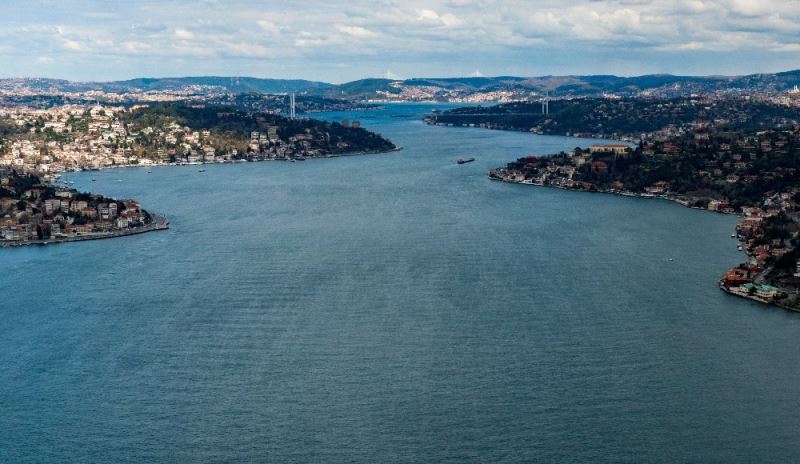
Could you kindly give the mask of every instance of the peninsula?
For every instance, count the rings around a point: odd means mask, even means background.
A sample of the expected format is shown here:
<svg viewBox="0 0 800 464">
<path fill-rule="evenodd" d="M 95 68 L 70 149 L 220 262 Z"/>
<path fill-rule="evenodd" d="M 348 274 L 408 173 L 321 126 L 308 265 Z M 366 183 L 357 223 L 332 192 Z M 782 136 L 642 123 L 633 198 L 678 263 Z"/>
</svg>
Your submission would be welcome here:
<svg viewBox="0 0 800 464">
<path fill-rule="evenodd" d="M 70 188 L 54 186 L 35 174 L 19 172 L 15 170 L 0 169 L 0 247 L 101 239 L 124 236 L 165 229 L 169 228 L 169 222 L 166 218 L 146 211 L 135 200 L 119 200 L 95 194 L 82 193 Z"/>
<path fill-rule="evenodd" d="M 151 105 L 62 105 L 43 109 L 20 106 L 0 109 L 0 167 L 13 168 L 39 173 L 48 179 L 64 171 L 90 170 L 135 165 L 219 163 L 236 161 L 293 160 L 364 153 L 388 152 L 396 149 L 395 145 L 379 135 L 361 128 L 358 121 L 337 123 L 303 118 L 288 118 L 271 112 L 242 110 L 232 106 L 194 105 L 160 103 Z"/>
</svg>

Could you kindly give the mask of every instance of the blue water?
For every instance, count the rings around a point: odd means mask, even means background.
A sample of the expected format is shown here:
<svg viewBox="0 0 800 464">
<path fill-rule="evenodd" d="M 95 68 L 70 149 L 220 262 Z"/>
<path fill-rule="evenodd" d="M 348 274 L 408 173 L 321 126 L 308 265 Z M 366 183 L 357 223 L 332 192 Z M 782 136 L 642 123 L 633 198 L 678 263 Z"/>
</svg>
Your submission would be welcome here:
<svg viewBox="0 0 800 464">
<path fill-rule="evenodd" d="M 397 153 L 290 163 L 275 162 L 197 167 L 135 168 L 71 175 L 78 188 L 142 200 L 143 206 L 171 217 L 171 230 L 119 239 L 0 251 L 0 462 L 690 462 L 790 462 L 800 460 L 800 401 L 800 316 L 731 297 L 715 288 L 720 273 L 742 260 L 730 235 L 737 219 L 663 202 L 495 183 L 486 179 L 485 171 L 524 154 L 546 154 L 592 141 L 483 130 L 424 126 L 418 119 L 431 106 L 397 105 L 381 111 L 322 116 L 356 119 L 406 148 Z M 477 162 L 458 167 L 455 159 L 475 155 Z"/>
</svg>

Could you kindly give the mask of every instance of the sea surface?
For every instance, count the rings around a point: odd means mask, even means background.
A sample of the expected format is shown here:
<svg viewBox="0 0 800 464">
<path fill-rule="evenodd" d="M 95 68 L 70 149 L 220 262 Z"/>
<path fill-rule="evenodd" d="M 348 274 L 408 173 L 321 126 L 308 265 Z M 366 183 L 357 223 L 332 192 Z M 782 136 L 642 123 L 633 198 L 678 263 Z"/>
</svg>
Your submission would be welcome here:
<svg viewBox="0 0 800 464">
<path fill-rule="evenodd" d="M 319 115 L 334 120 L 346 117 L 385 135 L 405 149 L 395 153 L 288 162 L 183 167 L 130 168 L 69 175 L 78 188 L 136 200 L 171 219 L 171 230 L 109 240 L 0 250 L 0 463 L 278 462 L 319 463 L 503 462 L 800 462 L 800 315 L 732 297 L 716 288 L 718 276 L 744 259 L 730 237 L 737 218 L 684 208 L 668 202 L 498 183 L 487 180 L 486 170 L 527 154 L 547 154 L 593 143 L 589 140 L 474 129 L 425 126 L 419 118 L 436 106 L 405 104 L 382 110 Z M 456 165 L 456 158 L 476 156 L 474 164 Z"/>
</svg>

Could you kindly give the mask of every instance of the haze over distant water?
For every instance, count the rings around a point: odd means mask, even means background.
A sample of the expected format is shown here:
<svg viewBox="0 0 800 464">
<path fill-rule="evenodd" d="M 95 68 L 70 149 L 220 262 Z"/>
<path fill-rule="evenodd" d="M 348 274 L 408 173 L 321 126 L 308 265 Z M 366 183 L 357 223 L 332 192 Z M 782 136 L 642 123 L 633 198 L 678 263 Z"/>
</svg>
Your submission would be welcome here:
<svg viewBox="0 0 800 464">
<path fill-rule="evenodd" d="M 298 162 L 206 166 L 203 174 L 195 167 L 134 168 L 70 175 L 79 188 L 140 200 L 144 206 L 171 216 L 170 231 L 114 240 L 0 251 L 0 460 L 7 462 L 251 462 L 794 462 L 800 460 L 800 405 L 796 399 L 800 376 L 800 316 L 725 295 L 715 287 L 719 274 L 742 259 L 729 237 L 737 219 L 661 202 L 496 183 L 486 180 L 486 170 L 528 153 L 545 154 L 594 141 L 495 131 L 425 126 L 418 119 L 432 106 L 394 105 L 385 110 L 325 117 L 358 119 L 406 148 L 400 153 Z M 458 167 L 455 159 L 475 155 L 477 162 Z"/>
</svg>

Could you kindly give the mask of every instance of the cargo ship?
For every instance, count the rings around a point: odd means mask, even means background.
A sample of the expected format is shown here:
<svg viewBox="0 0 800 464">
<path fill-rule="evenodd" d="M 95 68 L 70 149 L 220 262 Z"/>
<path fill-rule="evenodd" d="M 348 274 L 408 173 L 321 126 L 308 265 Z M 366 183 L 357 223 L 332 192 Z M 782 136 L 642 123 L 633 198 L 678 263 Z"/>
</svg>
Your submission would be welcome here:
<svg viewBox="0 0 800 464">
<path fill-rule="evenodd" d="M 469 163 L 475 161 L 475 158 L 473 157 L 469 157 L 471 158 L 462 159 L 458 159 L 457 162 L 459 165 Z"/>
</svg>

